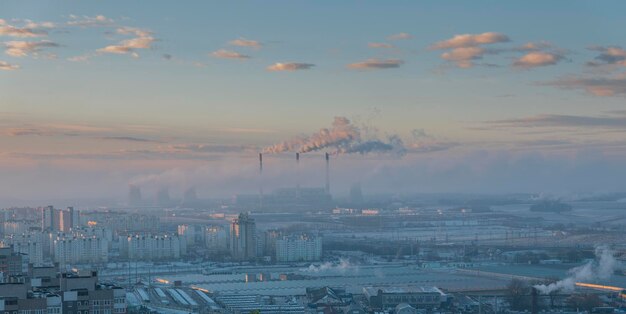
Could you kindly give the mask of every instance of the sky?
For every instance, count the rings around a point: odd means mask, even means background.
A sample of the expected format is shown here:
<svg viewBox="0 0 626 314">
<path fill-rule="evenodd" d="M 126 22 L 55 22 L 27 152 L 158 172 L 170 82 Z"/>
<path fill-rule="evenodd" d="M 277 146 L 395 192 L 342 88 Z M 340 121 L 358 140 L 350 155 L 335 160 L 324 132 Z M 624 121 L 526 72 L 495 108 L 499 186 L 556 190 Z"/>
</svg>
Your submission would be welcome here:
<svg viewBox="0 0 626 314">
<path fill-rule="evenodd" d="M 522 192 L 567 194 L 623 191 L 626 168 L 626 101 L 626 26 L 624 1 L 512 1 L 273 1 L 267 2 L 161 1 L 139 2 L 117 1 L 0 1 L 0 198 L 5 201 L 80 198 L 124 198 L 131 183 L 149 190 L 168 186 L 174 194 L 193 186 L 203 198 L 255 192 L 260 182 L 274 188 L 299 183 L 310 186 L 322 186 L 323 153 L 332 154 L 332 189 L 335 194 L 347 193 L 351 184 L 361 183 L 365 193 L 505 193 Z M 258 176 L 257 153 L 265 152 L 266 170 L 262 179 Z M 294 152 L 303 152 L 302 165 L 295 169 Z"/>
</svg>

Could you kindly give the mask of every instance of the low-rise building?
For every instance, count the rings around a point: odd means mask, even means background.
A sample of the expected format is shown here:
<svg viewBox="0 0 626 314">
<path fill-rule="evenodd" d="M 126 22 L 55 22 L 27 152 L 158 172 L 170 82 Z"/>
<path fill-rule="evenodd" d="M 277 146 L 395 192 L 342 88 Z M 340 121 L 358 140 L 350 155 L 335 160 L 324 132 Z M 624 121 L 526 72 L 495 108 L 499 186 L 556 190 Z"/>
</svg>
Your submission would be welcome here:
<svg viewBox="0 0 626 314">
<path fill-rule="evenodd" d="M 408 286 L 404 287 L 364 287 L 363 292 L 371 308 L 378 310 L 388 310 L 396 308 L 400 304 L 404 303 L 416 309 L 430 309 L 440 307 L 443 303 L 447 301 L 447 296 L 441 290 L 436 287 L 421 287 Z"/>
</svg>

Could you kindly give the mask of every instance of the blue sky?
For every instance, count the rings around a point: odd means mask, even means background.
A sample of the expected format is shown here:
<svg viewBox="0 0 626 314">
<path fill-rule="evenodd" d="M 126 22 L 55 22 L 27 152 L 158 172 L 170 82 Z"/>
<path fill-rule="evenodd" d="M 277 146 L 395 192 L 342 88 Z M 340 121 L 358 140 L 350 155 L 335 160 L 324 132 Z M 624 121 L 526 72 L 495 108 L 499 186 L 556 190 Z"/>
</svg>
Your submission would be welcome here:
<svg viewBox="0 0 626 314">
<path fill-rule="evenodd" d="M 346 117 L 360 133 L 348 149 L 330 143 L 316 152 L 350 150 L 375 141 L 383 151 L 340 155 L 335 158 L 351 162 L 353 171 L 361 173 L 382 158 L 388 167 L 415 170 L 428 164 L 424 159 L 438 160 L 437 171 L 427 174 L 442 183 L 431 191 L 464 190 L 453 183 L 448 172 L 471 162 L 477 153 L 510 160 L 511 174 L 525 173 L 517 162 L 538 155 L 547 169 L 556 160 L 568 160 L 575 169 L 581 159 L 606 165 L 624 155 L 626 68 L 624 3 L 619 1 L 530 1 L 524 2 L 468 1 L 317 1 L 227 2 L 193 1 L 181 3 L 160 1 L 141 2 L 7 1 L 0 2 L 0 151 L 3 197 L 63 197 L 123 194 L 123 183 L 177 169 L 228 168 L 251 156 L 273 144 L 301 140 L 288 151 L 296 151 L 321 128 L 330 128 L 334 117 Z M 415 192 L 424 185 L 409 178 L 380 184 L 380 171 L 361 178 L 365 188 L 392 191 L 397 183 Z M 66 188 L 50 193 L 44 184 L 24 192 L 32 183 L 24 178 L 21 186 L 15 186 L 12 179 L 27 173 L 36 182 L 58 182 L 57 174 L 71 171 L 76 177 L 60 184 Z M 484 181 L 475 190 L 488 192 L 494 187 L 492 169 L 480 168 L 459 175 Z M 557 192 L 619 189 L 618 185 L 607 183 L 596 187 L 562 186 Z M 533 190 L 533 177 L 527 177 L 523 186 L 512 185 L 497 191 Z M 617 161 L 605 172 L 619 174 L 626 166 Z M 100 189 L 84 189 L 84 180 L 98 180 Z M 233 184 L 219 192 L 224 195 L 246 187 Z M 238 172 L 222 174 L 240 179 L 249 176 Z M 398 137 L 402 142 L 402 153 L 390 139 Z M 210 179 L 196 177 L 199 186 Z M 539 186 L 536 191 L 550 190 L 550 186 Z M 112 168 L 118 171 L 114 178 L 109 177 Z"/>
</svg>

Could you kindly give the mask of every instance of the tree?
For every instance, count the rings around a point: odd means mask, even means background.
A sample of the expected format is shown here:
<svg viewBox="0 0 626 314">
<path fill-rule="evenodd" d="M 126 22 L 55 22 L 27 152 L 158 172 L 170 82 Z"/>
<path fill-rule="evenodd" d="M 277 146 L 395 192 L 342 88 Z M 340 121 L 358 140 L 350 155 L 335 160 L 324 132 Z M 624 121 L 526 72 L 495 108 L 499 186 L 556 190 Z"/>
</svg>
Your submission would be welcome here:
<svg viewBox="0 0 626 314">
<path fill-rule="evenodd" d="M 602 302 L 599 297 L 595 294 L 585 293 L 587 294 L 577 294 L 573 295 L 568 299 L 568 303 L 572 308 L 589 311 L 590 313 L 593 308 L 601 306 Z"/>
<path fill-rule="evenodd" d="M 507 287 L 508 301 L 512 310 L 525 310 L 530 308 L 530 300 L 529 296 L 530 292 L 530 287 L 526 282 L 519 279 L 512 279 Z"/>
</svg>

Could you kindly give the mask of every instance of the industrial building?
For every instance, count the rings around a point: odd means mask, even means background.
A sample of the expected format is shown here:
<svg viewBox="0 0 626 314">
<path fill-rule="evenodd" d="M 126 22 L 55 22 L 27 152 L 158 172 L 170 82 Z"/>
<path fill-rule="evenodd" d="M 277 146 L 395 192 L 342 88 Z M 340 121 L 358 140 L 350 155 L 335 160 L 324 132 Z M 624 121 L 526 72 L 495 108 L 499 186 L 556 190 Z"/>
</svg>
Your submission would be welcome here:
<svg viewBox="0 0 626 314">
<path fill-rule="evenodd" d="M 430 309 L 437 308 L 447 301 L 447 296 L 441 290 L 436 287 L 426 287 L 404 286 L 400 287 L 392 286 L 386 287 L 364 287 L 363 292 L 371 308 L 375 309 L 384 310 L 392 309 L 403 303 L 419 309 Z"/>
</svg>

